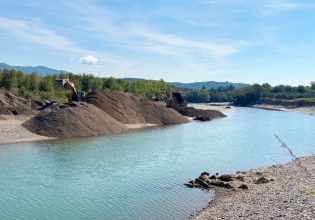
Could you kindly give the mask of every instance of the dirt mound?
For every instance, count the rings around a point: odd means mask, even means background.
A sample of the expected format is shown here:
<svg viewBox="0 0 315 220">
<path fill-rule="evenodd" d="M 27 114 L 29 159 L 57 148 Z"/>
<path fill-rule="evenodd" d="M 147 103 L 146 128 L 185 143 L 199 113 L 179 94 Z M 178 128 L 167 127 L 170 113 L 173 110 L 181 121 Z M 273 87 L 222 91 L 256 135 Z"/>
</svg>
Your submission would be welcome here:
<svg viewBox="0 0 315 220">
<path fill-rule="evenodd" d="M 9 92 L 4 92 L 0 91 L 0 114 L 9 115 L 30 115 L 34 114 L 34 111 L 32 109 L 32 104 L 30 100 L 17 96 Z"/>
<path fill-rule="evenodd" d="M 204 117 L 209 119 L 209 120 L 222 117 L 227 117 L 222 112 L 215 110 L 208 110 L 196 109 L 192 107 L 187 107 L 184 113 L 186 115 L 190 117 Z"/>
<path fill-rule="evenodd" d="M 96 106 L 107 113 L 118 121 L 128 124 L 139 123 L 145 123 L 145 120 L 143 116 L 141 107 L 140 103 L 141 97 L 127 93 L 123 93 L 114 91 L 105 91 L 103 92 L 93 92 L 88 94 L 85 99 L 87 102 Z"/>
<path fill-rule="evenodd" d="M 58 109 L 57 107 L 51 108 L 47 108 L 31 119 L 23 124 L 23 126 L 32 132 L 41 135 L 51 137 L 67 138 L 72 137 L 82 137 L 95 136 L 105 134 L 120 133 L 128 130 L 126 126 L 119 122 L 103 111 L 93 105 L 86 103 L 76 103 L 70 106 L 68 105 L 61 105 Z"/>
<path fill-rule="evenodd" d="M 120 92 L 110 91 L 104 91 L 102 92 L 92 92 L 86 97 L 86 101 L 96 106 L 104 111 L 114 118 L 118 121 L 128 124 L 145 123 L 149 123 L 162 125 L 171 124 L 176 124 L 188 122 L 186 118 L 174 110 L 153 102 L 146 100 L 139 96 L 132 94 Z"/>
<path fill-rule="evenodd" d="M 170 108 L 165 107 L 167 106 L 162 106 L 153 102 L 145 100 L 141 100 L 142 113 L 145 119 L 146 123 L 157 124 L 163 125 L 172 124 L 177 124 L 189 122 L 187 118 L 183 116 L 175 110 Z"/>
</svg>

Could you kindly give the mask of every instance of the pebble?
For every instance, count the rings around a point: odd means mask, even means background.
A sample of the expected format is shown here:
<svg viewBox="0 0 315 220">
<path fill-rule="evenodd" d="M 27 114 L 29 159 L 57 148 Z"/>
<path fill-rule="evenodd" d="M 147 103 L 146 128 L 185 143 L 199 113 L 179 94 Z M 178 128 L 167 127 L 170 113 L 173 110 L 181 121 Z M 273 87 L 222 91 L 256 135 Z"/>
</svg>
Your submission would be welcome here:
<svg viewBox="0 0 315 220">
<path fill-rule="evenodd" d="M 311 192 L 315 192 L 315 155 L 298 160 L 308 169 L 308 174 L 302 169 L 296 161 L 279 166 L 273 166 L 266 168 L 257 169 L 252 172 L 245 172 L 244 175 L 246 176 L 244 184 L 249 185 L 249 190 L 238 189 L 234 192 L 219 194 L 217 198 L 205 209 L 196 215 L 192 216 L 192 219 L 265 219 L 299 219 L 304 220 L 311 219 L 315 219 L 315 196 L 312 196 L 301 189 L 306 189 Z M 257 175 L 264 175 L 266 179 L 271 180 L 267 183 L 263 184 L 254 184 L 253 181 L 257 179 Z M 272 181 L 271 179 L 275 179 L 278 181 Z"/>
</svg>

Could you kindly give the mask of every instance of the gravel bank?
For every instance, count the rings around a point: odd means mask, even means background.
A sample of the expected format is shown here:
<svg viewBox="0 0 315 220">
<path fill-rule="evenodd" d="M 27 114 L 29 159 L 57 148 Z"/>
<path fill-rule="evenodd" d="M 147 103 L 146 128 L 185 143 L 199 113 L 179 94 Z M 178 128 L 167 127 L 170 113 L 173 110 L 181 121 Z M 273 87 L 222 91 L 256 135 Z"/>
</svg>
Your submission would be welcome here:
<svg viewBox="0 0 315 220">
<path fill-rule="evenodd" d="M 216 110 L 224 113 L 233 110 L 233 107 L 232 106 L 224 105 L 214 105 L 207 103 L 200 103 L 202 104 L 194 103 L 190 103 L 189 102 L 188 107 L 193 107 L 197 109 L 208 110 Z M 228 104 L 227 102 L 226 104 Z"/>
<path fill-rule="evenodd" d="M 26 142 L 44 140 L 50 139 L 52 138 L 42 136 L 31 132 L 22 126 L 22 125 L 25 121 L 30 119 L 30 116 L 6 116 L 0 115 L 0 144 L 4 144 L 22 142 Z"/>
<path fill-rule="evenodd" d="M 191 219 L 315 219 L 315 155 L 307 157 L 301 158 L 287 164 L 252 170 L 248 172 L 243 172 L 237 175 L 244 175 L 244 182 L 250 189 L 217 189 L 216 194 L 216 199 L 208 204 L 210 205 L 200 212 L 192 215 Z M 269 180 L 274 179 L 268 183 L 258 184 L 253 182 L 262 176 Z M 306 172 L 303 167 L 308 168 Z"/>
<path fill-rule="evenodd" d="M 253 105 L 253 107 L 258 108 L 259 108 L 267 110 L 275 110 L 291 112 L 302 112 L 307 113 L 311 115 L 315 115 L 315 107 L 301 107 L 291 108 L 287 108 L 283 106 L 269 105 L 261 104 L 257 105 L 259 104 L 255 105 Z"/>
</svg>

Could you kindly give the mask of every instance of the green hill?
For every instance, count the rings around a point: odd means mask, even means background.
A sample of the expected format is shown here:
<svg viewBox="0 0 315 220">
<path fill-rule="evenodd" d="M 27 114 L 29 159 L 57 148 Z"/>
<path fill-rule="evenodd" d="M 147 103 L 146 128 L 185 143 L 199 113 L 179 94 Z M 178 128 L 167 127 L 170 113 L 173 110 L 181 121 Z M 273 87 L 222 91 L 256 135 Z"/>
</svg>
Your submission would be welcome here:
<svg viewBox="0 0 315 220">
<path fill-rule="evenodd" d="M 0 70 L 4 70 L 5 69 L 10 70 L 12 69 L 23 72 L 24 73 L 29 74 L 33 72 L 36 72 L 38 75 L 43 76 L 50 74 L 58 74 L 67 72 L 68 71 L 58 70 L 54 69 L 43 66 L 38 66 L 34 67 L 30 66 L 12 66 L 4 63 L 0 63 Z"/>
</svg>

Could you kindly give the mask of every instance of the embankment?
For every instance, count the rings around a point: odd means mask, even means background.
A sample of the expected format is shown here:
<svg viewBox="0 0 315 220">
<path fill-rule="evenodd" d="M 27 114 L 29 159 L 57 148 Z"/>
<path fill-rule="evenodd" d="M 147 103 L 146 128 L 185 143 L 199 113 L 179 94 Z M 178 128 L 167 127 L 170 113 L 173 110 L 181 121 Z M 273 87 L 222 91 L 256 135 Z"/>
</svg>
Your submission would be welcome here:
<svg viewBox="0 0 315 220">
<path fill-rule="evenodd" d="M 72 105 L 67 105 L 56 108 L 52 108 L 46 109 L 24 123 L 23 126 L 32 132 L 43 136 L 63 138 L 78 137 L 83 137 L 96 136 L 104 134 L 120 133 L 128 130 L 126 126 L 121 123 L 117 121 L 105 112 L 94 106 L 90 104 L 86 103 L 75 103 Z"/>
<path fill-rule="evenodd" d="M 193 117 L 197 117 L 202 116 L 208 120 L 226 116 L 222 113 L 214 110 L 201 110 L 188 107 L 185 116 L 171 108 L 167 108 L 164 103 L 149 101 L 140 96 L 123 92 L 109 91 L 104 91 L 100 92 L 94 92 L 87 94 L 85 102 L 74 102 L 70 104 L 61 104 L 47 100 L 46 101 L 38 102 L 20 97 L 8 92 L 4 92 L 0 93 L 0 115 L 4 115 L 19 116 L 28 115 L 27 120 L 20 123 L 27 130 L 42 137 L 62 138 L 85 137 L 102 135 L 125 132 L 136 129 L 147 127 L 186 123 L 190 121 L 186 116 Z M 6 118 L 1 116 L 2 121 Z"/>
<path fill-rule="evenodd" d="M 142 123 L 163 125 L 176 124 L 185 123 L 189 121 L 179 113 L 173 109 L 164 106 L 158 103 L 153 102 L 147 100 L 140 96 L 132 94 L 120 92 L 110 91 L 104 91 L 102 92 L 93 92 L 89 94 L 86 98 L 86 102 L 94 105 L 107 113 L 118 121 L 127 124 L 138 124 Z"/>
<path fill-rule="evenodd" d="M 40 135 L 59 138 L 82 137 L 94 136 L 117 133 L 126 132 L 134 126 L 128 126 L 126 125 L 151 124 L 162 125 L 177 124 L 189 122 L 189 120 L 174 110 L 144 99 L 142 97 L 131 94 L 119 92 L 106 91 L 102 92 L 94 92 L 87 95 L 86 102 L 73 103 L 70 105 L 65 105 L 55 104 L 48 107 L 41 111 L 35 116 L 22 125 L 32 132 Z"/>
</svg>

